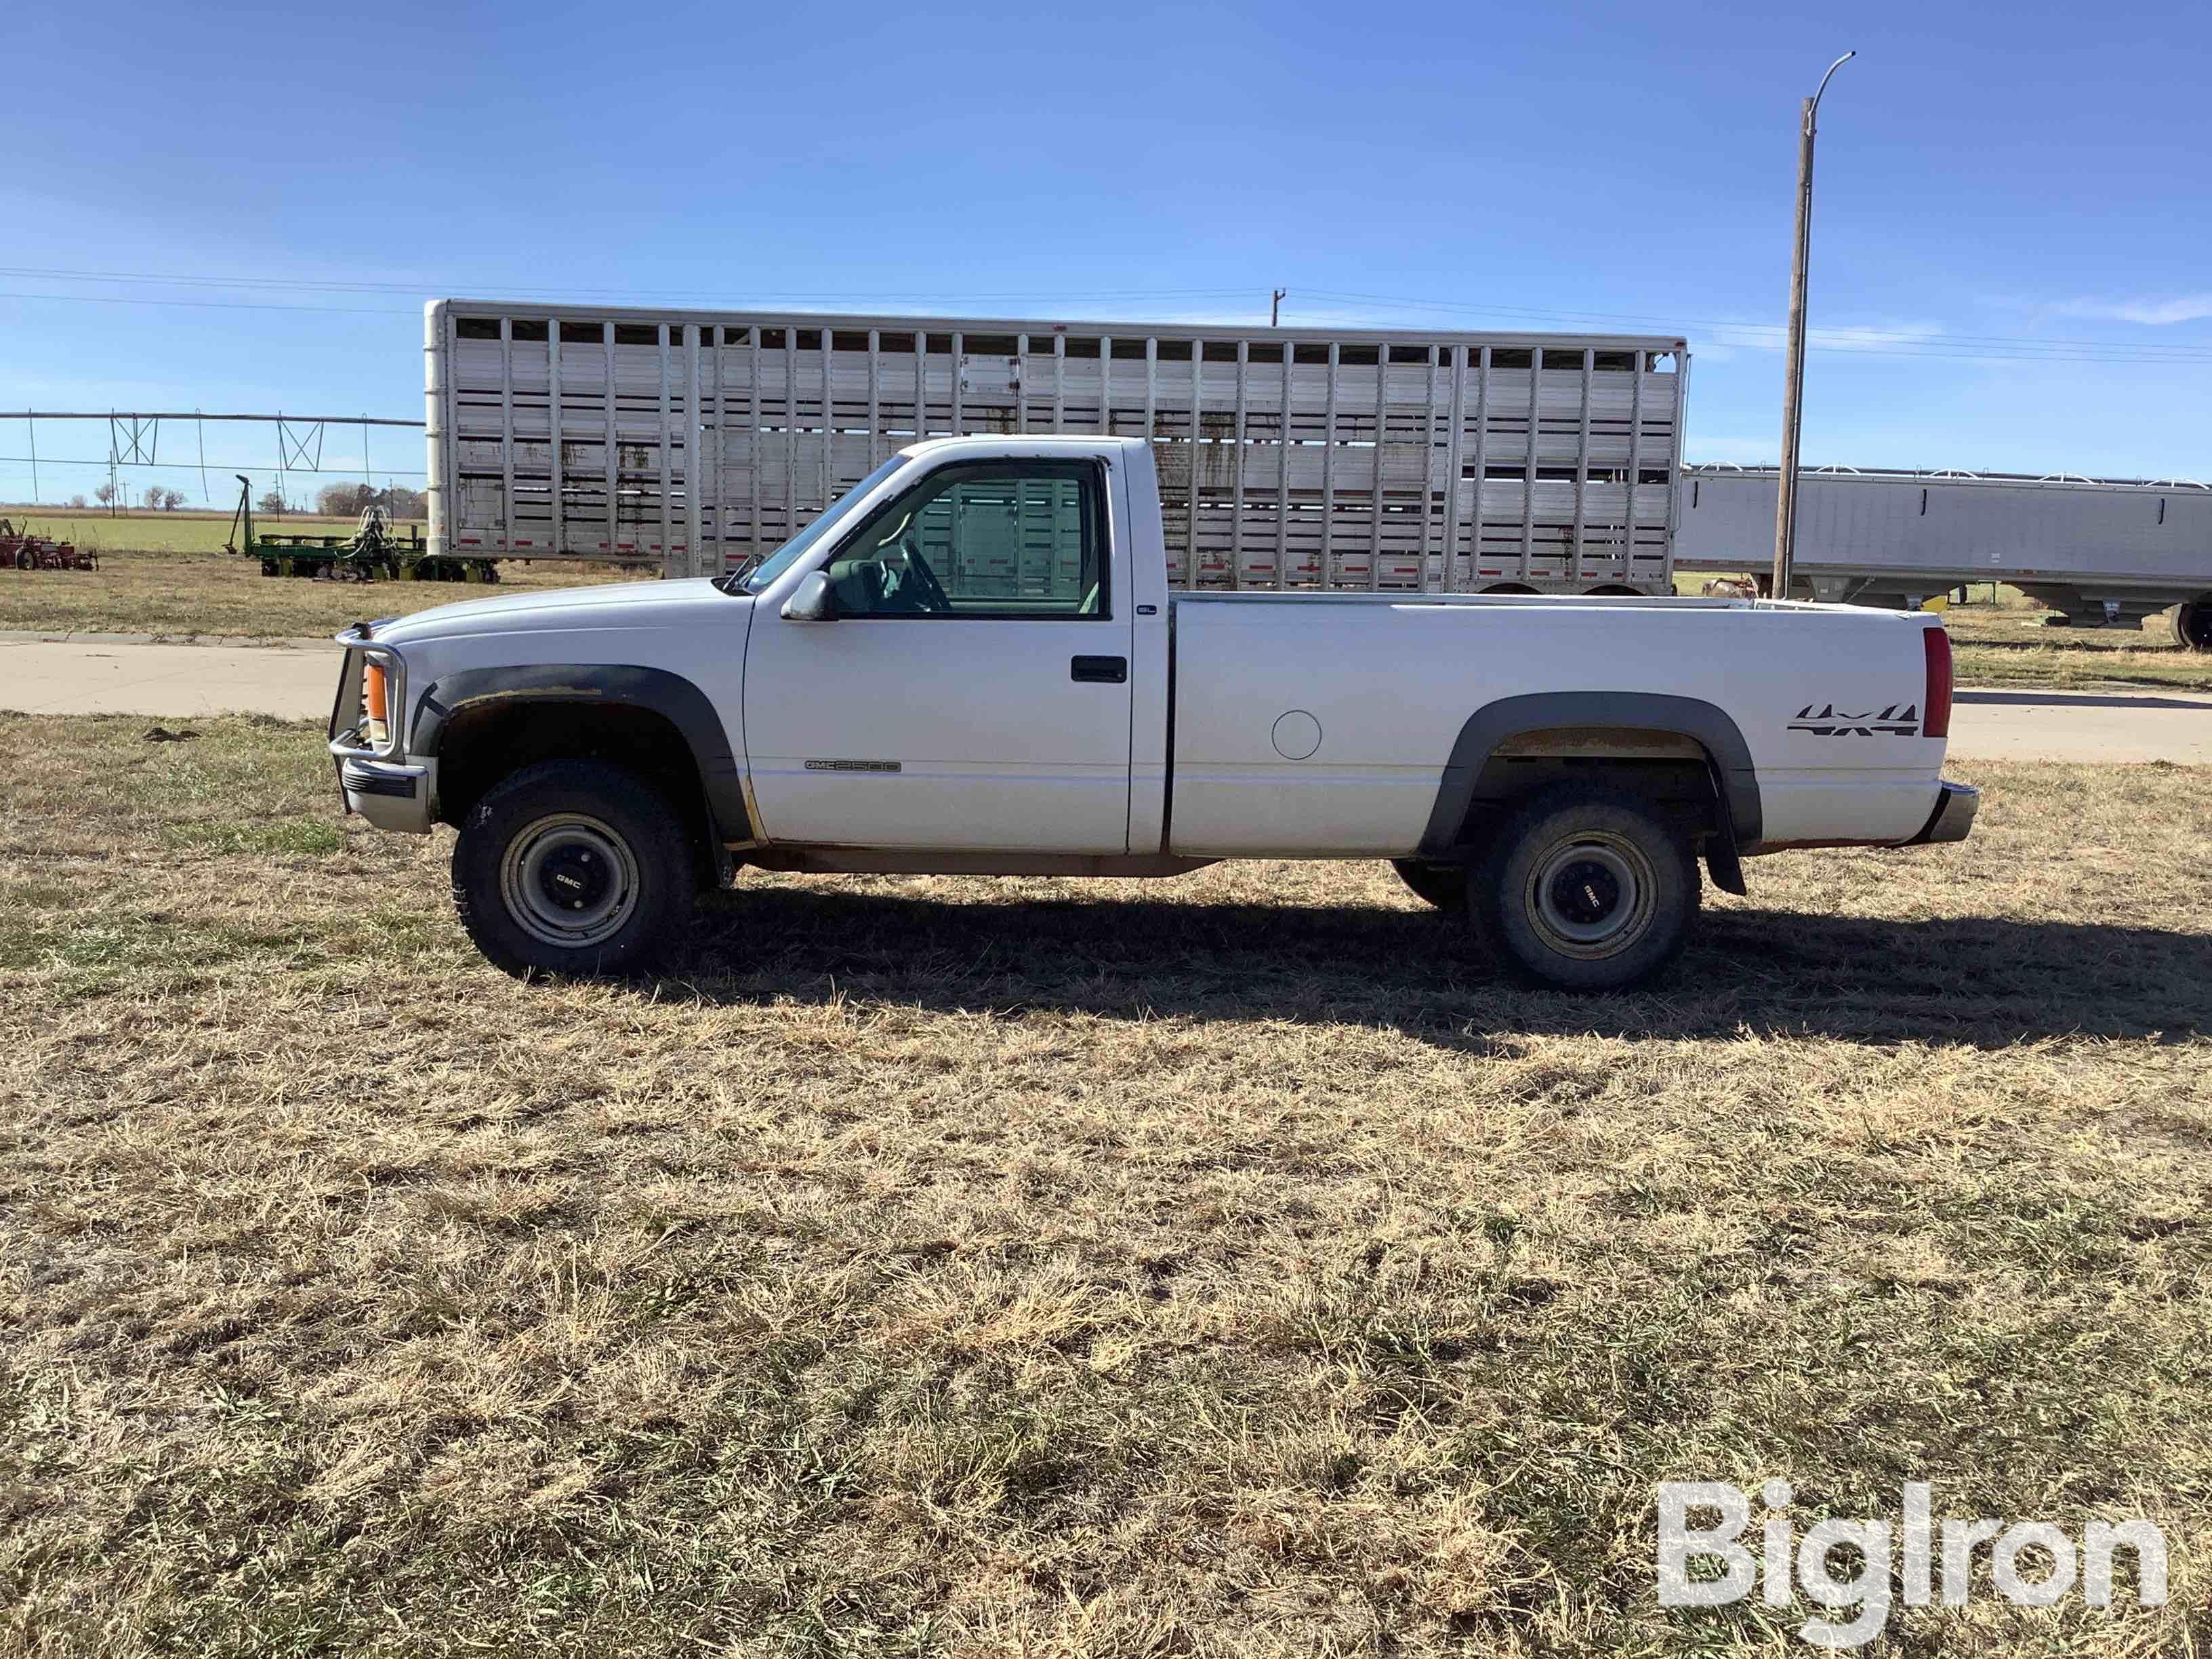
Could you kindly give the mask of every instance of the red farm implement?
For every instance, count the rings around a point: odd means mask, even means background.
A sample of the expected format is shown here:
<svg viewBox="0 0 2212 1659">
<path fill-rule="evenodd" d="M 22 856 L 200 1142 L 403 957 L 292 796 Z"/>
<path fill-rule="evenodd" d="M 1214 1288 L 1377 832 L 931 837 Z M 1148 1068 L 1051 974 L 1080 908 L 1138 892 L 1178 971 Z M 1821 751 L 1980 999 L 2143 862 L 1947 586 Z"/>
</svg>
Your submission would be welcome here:
<svg viewBox="0 0 2212 1659">
<path fill-rule="evenodd" d="M 90 548 L 81 549 L 72 543 L 57 541 L 32 533 L 27 522 L 21 530 L 8 518 L 0 518 L 0 567 L 24 570 L 97 570 L 97 554 Z"/>
</svg>

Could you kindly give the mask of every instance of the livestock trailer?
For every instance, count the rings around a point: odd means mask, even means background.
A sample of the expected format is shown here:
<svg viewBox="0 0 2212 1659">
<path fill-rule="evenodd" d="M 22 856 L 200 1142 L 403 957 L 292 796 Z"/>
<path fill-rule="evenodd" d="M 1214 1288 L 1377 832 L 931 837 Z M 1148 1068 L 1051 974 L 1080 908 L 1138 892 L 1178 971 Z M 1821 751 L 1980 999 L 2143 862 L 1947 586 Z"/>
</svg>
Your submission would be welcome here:
<svg viewBox="0 0 2212 1659">
<path fill-rule="evenodd" d="M 1171 582 L 1188 587 L 1669 593 L 1688 356 L 1682 338 L 673 311 L 444 300 L 426 307 L 429 556 L 652 561 L 671 575 L 714 574 L 771 552 L 896 449 L 931 436 L 1060 432 L 1149 437 L 1158 461 Z"/>
</svg>

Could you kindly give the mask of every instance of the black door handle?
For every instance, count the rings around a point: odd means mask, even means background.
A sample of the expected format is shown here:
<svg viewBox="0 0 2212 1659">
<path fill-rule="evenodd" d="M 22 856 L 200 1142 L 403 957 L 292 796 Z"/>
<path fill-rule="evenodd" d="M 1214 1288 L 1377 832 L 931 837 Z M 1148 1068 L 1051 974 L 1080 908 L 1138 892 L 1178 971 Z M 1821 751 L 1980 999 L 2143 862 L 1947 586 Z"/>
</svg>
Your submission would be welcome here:
<svg viewBox="0 0 2212 1659">
<path fill-rule="evenodd" d="M 1124 684 L 1127 681 L 1127 659 L 1122 656 L 1075 655 L 1071 661 L 1071 679 L 1079 683 Z"/>
</svg>

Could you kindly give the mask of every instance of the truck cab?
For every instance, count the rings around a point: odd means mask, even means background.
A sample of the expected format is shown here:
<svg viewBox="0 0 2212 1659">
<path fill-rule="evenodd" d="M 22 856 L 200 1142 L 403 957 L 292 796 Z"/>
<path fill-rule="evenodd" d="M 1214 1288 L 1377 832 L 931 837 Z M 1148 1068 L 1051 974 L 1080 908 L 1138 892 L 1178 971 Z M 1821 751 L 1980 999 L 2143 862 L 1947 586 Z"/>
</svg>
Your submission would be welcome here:
<svg viewBox="0 0 2212 1659">
<path fill-rule="evenodd" d="M 1160 852 L 1169 603 L 1157 512 L 1150 453 L 1131 441 L 1040 437 L 951 440 L 916 447 L 884 474 L 826 560 L 772 558 L 747 580 L 753 599 L 743 706 L 748 774 L 760 824 L 777 842 L 799 845 L 960 849 L 1108 860 Z"/>
</svg>

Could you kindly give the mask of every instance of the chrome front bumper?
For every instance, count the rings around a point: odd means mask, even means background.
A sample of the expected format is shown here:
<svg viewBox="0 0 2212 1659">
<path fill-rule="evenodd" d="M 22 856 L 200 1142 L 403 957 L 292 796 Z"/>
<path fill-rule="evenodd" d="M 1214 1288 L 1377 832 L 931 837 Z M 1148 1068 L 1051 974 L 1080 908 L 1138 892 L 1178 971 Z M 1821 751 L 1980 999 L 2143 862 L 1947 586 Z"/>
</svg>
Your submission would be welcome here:
<svg viewBox="0 0 2212 1659">
<path fill-rule="evenodd" d="M 1938 799 L 1926 824 L 1906 845 L 1923 845 L 1961 842 L 1968 836 L 1978 808 L 1979 791 L 1971 787 L 1948 781 L 1940 781 Z"/>
</svg>

